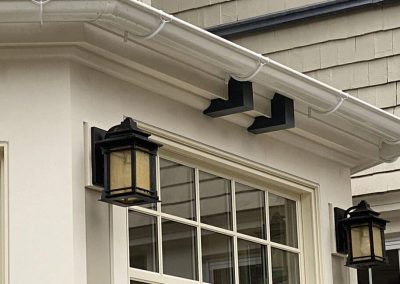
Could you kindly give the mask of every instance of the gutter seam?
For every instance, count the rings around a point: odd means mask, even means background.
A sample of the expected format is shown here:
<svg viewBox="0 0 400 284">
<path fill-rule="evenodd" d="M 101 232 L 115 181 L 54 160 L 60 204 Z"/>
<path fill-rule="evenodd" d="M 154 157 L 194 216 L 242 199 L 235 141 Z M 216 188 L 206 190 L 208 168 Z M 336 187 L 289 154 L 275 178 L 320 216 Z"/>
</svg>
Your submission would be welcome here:
<svg viewBox="0 0 400 284">
<path fill-rule="evenodd" d="M 248 75 L 243 77 L 241 76 L 231 74 L 230 76 L 237 81 L 242 81 L 240 82 L 247 81 L 251 81 L 261 70 L 266 64 L 270 62 L 270 59 L 262 56 L 261 54 L 259 59 L 258 66 L 255 70 L 255 71 Z"/>
<path fill-rule="evenodd" d="M 160 19 L 161 21 L 159 26 L 152 32 L 151 32 L 147 35 L 143 35 L 131 34 L 135 37 L 140 38 L 144 40 L 148 40 L 151 39 L 161 32 L 164 27 L 166 23 L 168 23 L 172 21 L 172 18 L 166 18 L 164 15 L 163 17 L 160 13 Z M 126 36 L 127 38 L 128 34 L 128 31 L 126 31 L 124 37 Z"/>
<path fill-rule="evenodd" d="M 312 115 L 312 111 L 313 111 L 319 114 L 324 115 L 328 115 L 332 114 L 338 110 L 341 106 L 345 100 L 349 98 L 348 94 L 347 96 L 341 96 L 338 102 L 332 109 L 324 111 L 317 110 L 312 108 L 313 107 L 308 107 L 308 115 L 310 119 Z"/>
<path fill-rule="evenodd" d="M 43 10 L 45 5 L 51 2 L 51 0 L 41 0 L 39 1 L 35 0 L 31 0 L 32 3 L 36 5 L 39 5 L 40 9 L 39 7 L 39 13 L 40 25 L 42 28 L 43 24 Z"/>
</svg>

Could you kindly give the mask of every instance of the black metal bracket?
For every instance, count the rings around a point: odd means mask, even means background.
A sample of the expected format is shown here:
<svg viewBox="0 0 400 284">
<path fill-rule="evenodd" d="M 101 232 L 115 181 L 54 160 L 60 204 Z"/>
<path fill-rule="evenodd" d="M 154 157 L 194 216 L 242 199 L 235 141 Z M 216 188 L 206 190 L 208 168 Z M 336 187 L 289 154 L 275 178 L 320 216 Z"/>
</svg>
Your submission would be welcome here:
<svg viewBox="0 0 400 284">
<path fill-rule="evenodd" d="M 274 131 L 287 129 L 295 127 L 294 108 L 294 104 L 293 100 L 289 98 L 276 93 L 271 101 L 271 118 L 260 116 L 256 117 L 252 125 L 248 127 L 248 131 L 255 134 L 259 134 L 266 133 Z"/>
<path fill-rule="evenodd" d="M 96 127 L 92 127 L 91 130 L 91 150 L 92 172 L 92 184 L 95 185 L 103 187 L 104 185 L 104 158 L 100 147 L 96 146 L 96 142 L 104 139 L 105 137 L 106 131 L 102 129 Z"/>
<path fill-rule="evenodd" d="M 243 82 L 238 81 L 232 78 L 230 78 L 228 85 L 228 100 L 218 99 L 213 99 L 207 109 L 202 112 L 211 117 L 219 117 L 251 110 L 254 108 L 253 97 L 252 82 L 247 81 Z"/>
<path fill-rule="evenodd" d="M 346 233 L 342 222 L 341 221 L 345 219 L 346 215 L 346 210 L 336 207 L 334 209 L 335 233 L 336 239 L 336 250 L 338 253 L 347 254 L 348 252 L 348 245 Z"/>
</svg>

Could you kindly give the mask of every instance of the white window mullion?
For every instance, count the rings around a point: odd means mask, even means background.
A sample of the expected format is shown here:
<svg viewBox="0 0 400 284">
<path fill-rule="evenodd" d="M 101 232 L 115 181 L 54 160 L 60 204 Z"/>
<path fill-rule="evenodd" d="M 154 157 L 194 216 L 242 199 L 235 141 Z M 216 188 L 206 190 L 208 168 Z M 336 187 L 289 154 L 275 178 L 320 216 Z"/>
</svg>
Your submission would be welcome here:
<svg viewBox="0 0 400 284">
<path fill-rule="evenodd" d="M 368 268 L 368 274 L 369 280 L 369 284 L 373 284 L 373 281 L 372 268 Z"/>
<path fill-rule="evenodd" d="M 0 143 L 0 284 L 4 284 L 9 282 L 8 275 L 8 256 L 8 212 L 8 189 L 7 180 L 8 176 L 7 153 L 7 145 Z"/>
<path fill-rule="evenodd" d="M 272 284 L 273 283 L 272 280 L 272 251 L 270 243 L 270 231 L 269 212 L 269 204 L 268 191 L 265 191 L 264 201 L 265 205 L 265 217 L 266 231 L 268 244 L 267 249 L 267 263 L 268 279 L 268 283 Z"/>
<path fill-rule="evenodd" d="M 197 247 L 198 267 L 198 271 L 199 275 L 198 276 L 199 282 L 202 283 L 203 279 L 202 264 L 202 260 L 201 233 L 200 220 L 201 216 L 200 209 L 200 192 L 199 187 L 200 189 L 199 182 L 199 171 L 196 167 L 195 172 L 195 194 L 196 202 L 195 206 L 196 210 L 196 214 L 197 228 L 196 226 L 197 232 Z"/>
<path fill-rule="evenodd" d="M 271 241 L 270 246 L 273 248 L 275 248 L 286 251 L 293 253 L 300 254 L 300 249 L 296 248 L 281 244 L 272 242 Z"/>
<path fill-rule="evenodd" d="M 235 284 L 239 284 L 239 270 L 238 249 L 238 245 L 237 230 L 236 209 L 236 204 L 235 185 L 235 181 L 231 179 L 231 200 L 232 204 L 231 208 L 232 212 L 232 220 L 233 224 L 232 225 L 234 233 L 235 234 L 233 240 L 233 250 L 234 262 L 234 266 Z"/>
<path fill-rule="evenodd" d="M 297 201 L 296 204 L 297 228 L 297 234 L 299 253 L 299 267 L 300 283 L 305 284 L 305 279 L 304 270 L 300 268 L 304 267 L 304 263 L 305 261 L 303 252 L 304 248 L 303 240 L 302 235 L 303 237 L 302 225 L 300 215 L 301 217 L 301 212 L 302 210 L 300 201 Z"/>
<path fill-rule="evenodd" d="M 156 203 L 156 211 L 158 212 L 157 219 L 157 227 L 158 253 L 159 272 L 162 276 L 163 274 L 163 261 L 162 240 L 162 218 L 160 214 L 161 212 L 161 202 Z M 160 199 L 160 201 L 162 197 L 160 180 L 160 162 L 159 157 L 157 157 L 156 162 L 156 167 L 157 185 L 157 189 L 158 195 Z"/>
<path fill-rule="evenodd" d="M 163 260 L 162 241 L 162 220 L 161 216 L 158 216 L 157 219 L 157 226 L 158 250 L 159 271 L 160 274 L 163 275 Z"/>
<path fill-rule="evenodd" d="M 269 213 L 269 206 L 268 191 L 265 191 L 264 199 L 265 207 L 265 219 L 266 229 L 267 239 L 269 243 L 271 239 L 270 236 L 270 230 Z"/>
<path fill-rule="evenodd" d="M 267 260 L 268 264 L 268 283 L 272 284 L 273 283 L 272 272 L 272 250 L 270 244 L 267 248 L 268 258 Z"/>
</svg>

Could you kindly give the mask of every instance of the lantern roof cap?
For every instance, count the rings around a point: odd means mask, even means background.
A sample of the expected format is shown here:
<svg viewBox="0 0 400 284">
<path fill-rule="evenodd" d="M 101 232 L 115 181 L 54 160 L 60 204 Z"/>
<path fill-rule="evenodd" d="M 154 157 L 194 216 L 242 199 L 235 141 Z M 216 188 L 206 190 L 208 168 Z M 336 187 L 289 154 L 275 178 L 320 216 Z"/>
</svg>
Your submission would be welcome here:
<svg viewBox="0 0 400 284">
<path fill-rule="evenodd" d="M 381 214 L 371 209 L 370 205 L 364 200 L 363 200 L 356 206 L 354 206 L 348 209 L 347 212 L 350 216 L 351 217 L 359 217 L 364 216 L 362 217 L 372 216 L 376 217 L 380 215 Z"/>
<path fill-rule="evenodd" d="M 137 127 L 137 123 L 131 118 L 130 117 L 126 117 L 119 125 L 116 125 L 112 127 L 106 132 L 105 136 L 106 140 L 108 138 L 112 138 L 124 135 L 124 136 L 128 134 L 135 134 L 146 137 L 147 139 L 150 135 L 150 133 L 144 131 Z"/>
</svg>

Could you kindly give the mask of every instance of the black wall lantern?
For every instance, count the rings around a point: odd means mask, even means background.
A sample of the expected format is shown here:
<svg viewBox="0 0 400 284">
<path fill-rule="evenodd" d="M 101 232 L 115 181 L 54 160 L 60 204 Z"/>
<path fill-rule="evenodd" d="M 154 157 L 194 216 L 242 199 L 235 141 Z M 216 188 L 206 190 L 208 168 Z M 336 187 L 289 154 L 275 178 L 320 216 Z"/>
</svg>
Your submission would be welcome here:
<svg viewBox="0 0 400 284">
<path fill-rule="evenodd" d="M 346 266 L 352 267 L 357 269 L 362 268 L 368 268 L 376 265 L 383 264 L 387 262 L 385 247 L 384 231 L 386 226 L 387 221 L 378 217 L 380 214 L 372 210 L 367 202 L 362 201 L 357 205 L 345 210 L 338 208 L 334 208 L 335 217 L 337 252 L 348 254 Z"/>
<path fill-rule="evenodd" d="M 131 118 L 126 118 L 122 123 L 111 128 L 107 131 L 94 127 L 91 129 L 92 147 L 92 181 L 94 185 L 105 186 L 101 197 L 101 201 L 125 207 L 130 206 L 148 203 L 153 203 L 158 201 L 156 186 L 156 157 L 158 149 L 161 145 L 153 142 L 147 138 L 151 135 L 138 128 L 136 122 Z"/>
</svg>

